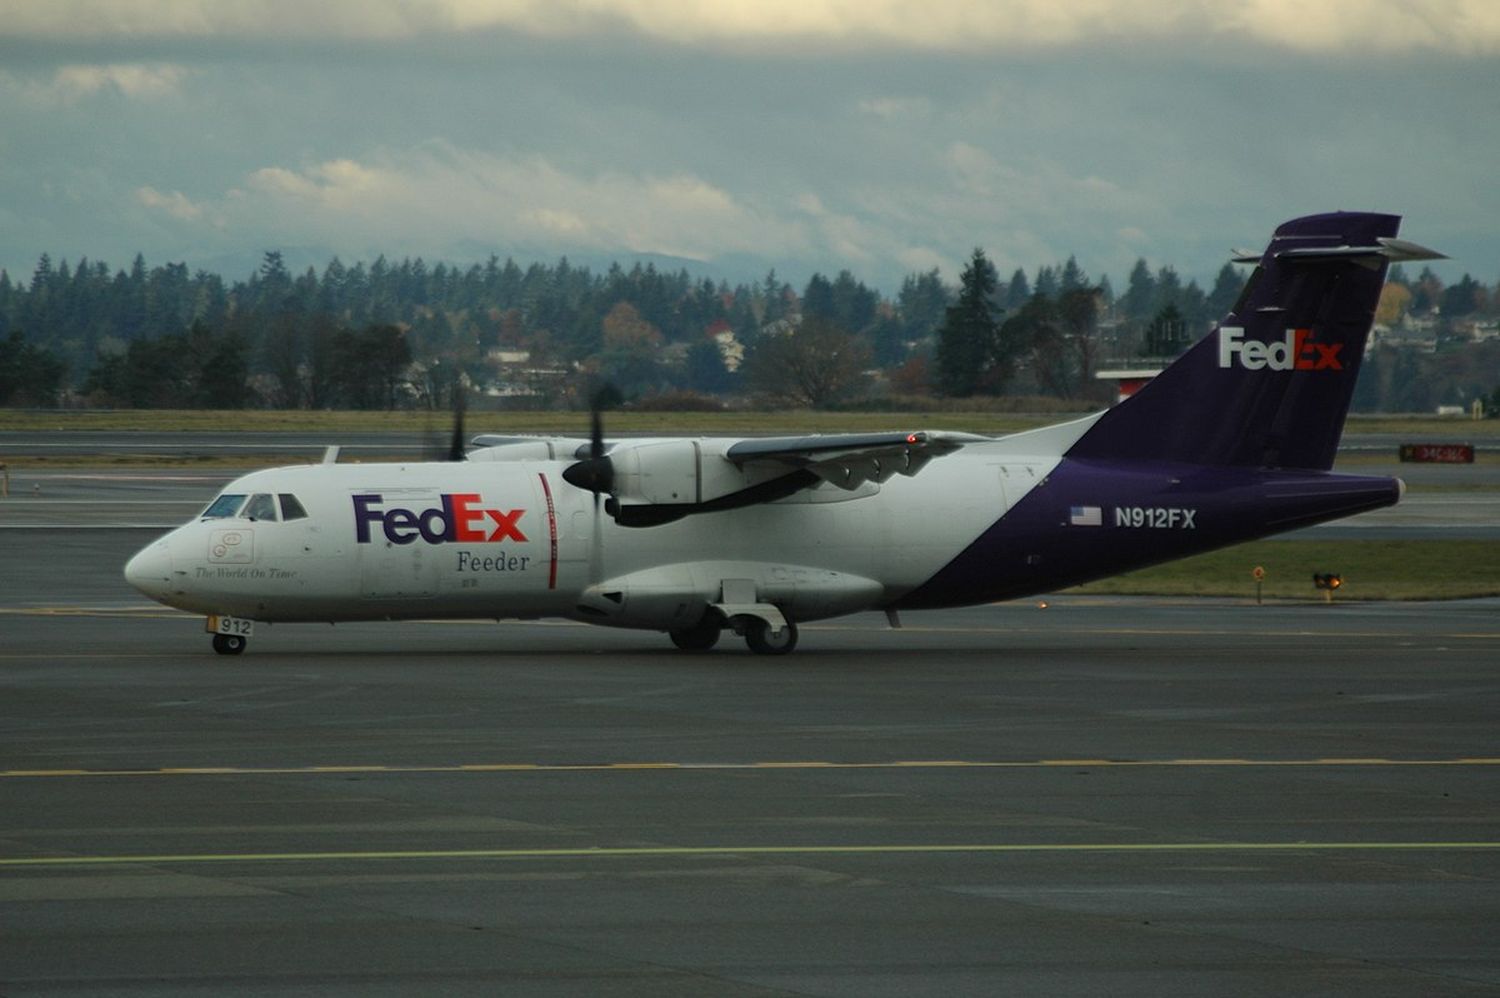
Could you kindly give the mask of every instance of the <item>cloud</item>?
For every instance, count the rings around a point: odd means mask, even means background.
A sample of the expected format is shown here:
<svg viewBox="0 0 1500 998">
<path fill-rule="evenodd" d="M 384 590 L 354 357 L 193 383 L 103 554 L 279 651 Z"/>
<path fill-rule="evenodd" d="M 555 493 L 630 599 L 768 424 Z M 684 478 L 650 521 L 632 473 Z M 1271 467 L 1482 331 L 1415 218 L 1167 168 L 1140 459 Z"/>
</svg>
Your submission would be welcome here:
<svg viewBox="0 0 1500 998">
<path fill-rule="evenodd" d="M 931 100 L 923 97 L 883 97 L 864 100 L 858 103 L 858 111 L 890 121 L 894 121 L 905 118 L 924 117 L 932 114 L 933 106 Z"/>
<path fill-rule="evenodd" d="M 967 142 L 956 141 L 947 149 L 947 161 L 956 187 L 961 194 L 979 203 L 1004 204 L 1032 209 L 1058 208 L 1070 205 L 1096 210 L 1118 209 L 1131 199 L 1127 192 L 1110 180 L 1094 175 L 1073 176 L 1053 163 L 1003 160 Z"/>
<path fill-rule="evenodd" d="M 973 144 L 956 141 L 939 155 L 948 180 L 897 193 L 885 184 L 864 184 L 831 191 L 734 193 L 696 174 L 570 170 L 543 156 L 504 156 L 431 142 L 414 149 L 294 166 L 259 167 L 214 203 L 196 203 L 180 194 L 141 188 L 136 200 L 179 221 L 210 225 L 241 241 L 263 240 L 268 232 L 281 242 L 325 245 L 335 237 L 339 253 L 398 246 L 407 252 L 449 259 L 476 246 L 542 247 L 559 254 L 658 255 L 707 262 L 735 256 L 773 261 L 818 261 L 816 269 L 851 267 L 874 279 L 892 281 L 901 273 L 938 268 L 950 274 L 976 242 L 995 247 L 992 258 L 1007 268 L 1063 257 L 1073 232 L 1040 236 L 1059 213 L 1082 210 L 1093 225 L 1113 229 L 1142 214 L 1145 197 L 1104 177 L 1070 173 L 1049 161 L 1001 158 Z"/>
<path fill-rule="evenodd" d="M 191 73 L 188 69 L 179 65 L 158 62 L 151 63 L 66 64 L 59 66 L 44 80 L 27 79 L 12 73 L 0 74 L 0 82 L 23 99 L 34 103 L 51 104 L 75 104 L 84 100 L 110 94 L 141 101 L 157 100 L 178 93 L 183 82 Z"/>
<path fill-rule="evenodd" d="M 433 142 L 418 148 L 359 159 L 339 158 L 303 166 L 266 165 L 245 175 L 241 183 L 211 202 L 194 201 L 179 192 L 141 186 L 135 193 L 136 202 L 177 221 L 211 227 L 240 242 L 263 241 L 267 232 L 287 244 L 333 245 L 338 253 L 401 246 L 404 252 L 447 258 L 475 246 L 544 246 L 559 254 L 658 255 L 707 262 L 735 256 L 785 262 L 823 260 L 887 276 L 898 271 L 948 269 L 967 247 L 942 246 L 914 233 L 907 208 L 879 188 L 838 192 L 838 206 L 809 191 L 793 195 L 760 194 L 754 203 L 696 175 L 573 171 L 540 156 L 506 157 Z M 914 207 L 930 223 L 945 212 L 970 213 L 967 197 L 921 197 Z M 1069 180 L 1066 189 L 1076 192 L 1081 182 Z"/>
<path fill-rule="evenodd" d="M 151 210 L 160 212 L 180 221 L 197 222 L 209 217 L 203 206 L 193 202 L 178 190 L 165 194 L 150 186 L 142 186 L 134 192 L 135 201 L 143 206 Z"/>
<path fill-rule="evenodd" d="M 1400 2 L 1396 0 L 1246 0 L 1227 8 L 1219 30 L 1229 33 L 1242 32 L 1263 42 L 1290 49 L 1312 52 L 1338 51 L 1354 53 L 1429 50 L 1469 55 L 1493 55 L 1500 51 L 1500 6 L 1489 0 L 1426 0 L 1422 2 Z"/>
<path fill-rule="evenodd" d="M 312 4 L 291 0 L 56 0 L 9 10 L 0 37 L 114 40 L 188 38 L 390 40 L 491 29 L 565 38 L 621 30 L 682 45 L 780 46 L 792 41 L 899 50 L 989 52 L 1100 43 L 1115 45 L 1165 40 L 1238 43 L 1246 39 L 1297 51 L 1350 53 L 1428 51 L 1481 55 L 1500 53 L 1500 7 L 1491 0 L 1127 0 L 989 0 L 926 0 L 732 0 L 704 3 L 687 0 L 325 0 Z"/>
<path fill-rule="evenodd" d="M 569 172 L 538 156 L 514 158 L 461 150 L 440 142 L 419 149 L 360 161 L 343 158 L 299 168 L 267 166 L 249 173 L 243 187 L 228 191 L 218 207 L 236 228 L 279 231 L 288 240 L 318 240 L 335 230 L 364 245 L 424 245 L 433 253 L 458 243 L 505 245 L 533 242 L 579 249 L 666 255 L 705 261 L 721 253 L 803 248 L 807 238 L 795 221 L 779 221 L 749 206 L 717 187 L 691 174 L 657 176 L 607 172 L 592 174 Z M 153 206 L 168 210 L 169 197 L 156 195 Z"/>
</svg>

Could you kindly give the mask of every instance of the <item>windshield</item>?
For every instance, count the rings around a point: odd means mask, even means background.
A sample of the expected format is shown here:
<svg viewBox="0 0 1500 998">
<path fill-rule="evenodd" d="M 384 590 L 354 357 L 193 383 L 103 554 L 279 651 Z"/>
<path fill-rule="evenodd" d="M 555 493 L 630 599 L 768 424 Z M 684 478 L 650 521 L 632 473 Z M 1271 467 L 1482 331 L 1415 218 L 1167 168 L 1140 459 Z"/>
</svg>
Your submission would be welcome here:
<svg viewBox="0 0 1500 998">
<path fill-rule="evenodd" d="M 226 493 L 217 497 L 202 514 L 202 518 L 226 518 L 235 516 L 246 498 L 246 494 L 230 494 Z"/>
<path fill-rule="evenodd" d="M 308 517 L 308 515 L 301 503 L 293 494 L 279 494 L 282 520 L 287 521 Z"/>
<path fill-rule="evenodd" d="M 275 521 L 277 517 L 275 502 L 271 494 L 254 494 L 246 505 L 242 515 L 251 520 L 258 520 Z"/>
</svg>

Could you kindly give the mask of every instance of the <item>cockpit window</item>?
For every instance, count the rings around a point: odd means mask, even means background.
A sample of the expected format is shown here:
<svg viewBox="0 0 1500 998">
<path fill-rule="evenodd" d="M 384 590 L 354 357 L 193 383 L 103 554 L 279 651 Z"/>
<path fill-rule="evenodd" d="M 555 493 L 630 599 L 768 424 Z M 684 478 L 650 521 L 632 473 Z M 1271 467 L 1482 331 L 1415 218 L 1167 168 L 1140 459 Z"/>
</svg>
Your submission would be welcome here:
<svg viewBox="0 0 1500 998">
<path fill-rule="evenodd" d="M 279 497 L 282 521 L 288 521 L 305 518 L 309 515 L 295 495 L 282 493 Z"/>
<path fill-rule="evenodd" d="M 235 516 L 246 498 L 245 494 L 226 494 L 219 495 L 202 514 L 202 518 L 226 518 Z"/>
<path fill-rule="evenodd" d="M 254 494 L 246 505 L 242 515 L 247 519 L 262 521 L 275 521 L 277 517 L 275 501 L 270 494 Z"/>
</svg>

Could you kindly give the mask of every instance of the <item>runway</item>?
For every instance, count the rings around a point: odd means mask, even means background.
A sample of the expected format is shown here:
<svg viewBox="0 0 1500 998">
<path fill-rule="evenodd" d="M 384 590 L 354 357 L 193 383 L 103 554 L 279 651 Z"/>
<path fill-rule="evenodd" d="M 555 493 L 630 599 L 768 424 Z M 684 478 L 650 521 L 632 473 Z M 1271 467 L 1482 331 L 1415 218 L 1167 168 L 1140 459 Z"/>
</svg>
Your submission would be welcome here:
<svg viewBox="0 0 1500 998">
<path fill-rule="evenodd" d="M 141 601 L 120 580 L 119 566 L 152 529 L 55 525 L 0 531 L 0 995 L 525 993 L 611 995 L 1237 994 L 1464 995 L 1500 988 L 1500 677 L 1500 602 L 1262 607 L 1226 602 L 1068 598 L 911 615 L 900 632 L 871 615 L 807 626 L 790 659 L 752 657 L 737 641 L 710 655 L 672 654 L 661 637 L 550 623 L 263 626 L 242 659 L 213 656 L 199 621 Z"/>
</svg>

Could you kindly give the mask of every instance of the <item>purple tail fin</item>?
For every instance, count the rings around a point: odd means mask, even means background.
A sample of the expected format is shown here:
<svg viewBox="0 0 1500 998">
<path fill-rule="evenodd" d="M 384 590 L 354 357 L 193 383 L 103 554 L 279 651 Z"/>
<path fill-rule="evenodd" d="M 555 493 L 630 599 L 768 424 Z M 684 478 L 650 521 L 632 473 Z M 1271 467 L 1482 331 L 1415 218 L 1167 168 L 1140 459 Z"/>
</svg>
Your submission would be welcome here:
<svg viewBox="0 0 1500 998">
<path fill-rule="evenodd" d="M 1181 462 L 1212 465 L 1326 470 L 1332 465 L 1388 265 L 1392 260 L 1431 259 L 1441 255 L 1396 239 L 1400 217 L 1368 213 L 1334 213 L 1293 219 L 1278 228 L 1234 309 L 1218 327 L 1132 397 L 1110 410 L 1067 452 L 1069 457 Z"/>
</svg>

